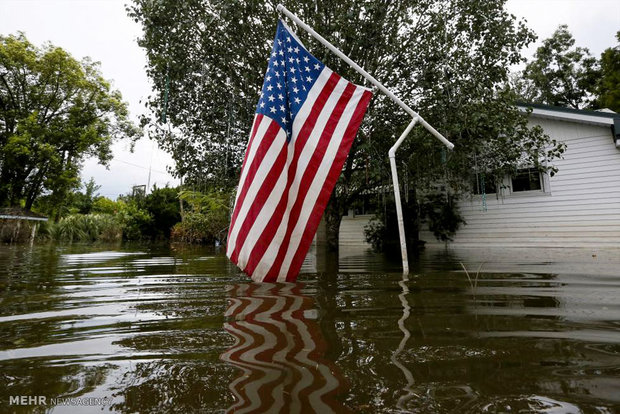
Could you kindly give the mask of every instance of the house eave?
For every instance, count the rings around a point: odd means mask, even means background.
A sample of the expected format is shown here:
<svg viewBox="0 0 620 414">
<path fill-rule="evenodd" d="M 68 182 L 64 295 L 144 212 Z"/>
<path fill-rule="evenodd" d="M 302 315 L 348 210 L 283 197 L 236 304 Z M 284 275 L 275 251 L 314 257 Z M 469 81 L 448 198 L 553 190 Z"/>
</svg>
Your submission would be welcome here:
<svg viewBox="0 0 620 414">
<path fill-rule="evenodd" d="M 614 119 L 620 118 L 620 114 L 592 111 L 553 107 L 548 107 L 543 105 L 518 103 L 517 106 L 520 111 L 525 112 L 531 109 L 531 117 L 565 121 L 591 125 L 611 127 L 614 123 Z"/>
<path fill-rule="evenodd" d="M 15 220 L 39 221 L 48 221 L 48 217 L 42 217 L 24 216 L 14 215 L 0 214 L 0 219 Z"/>
</svg>

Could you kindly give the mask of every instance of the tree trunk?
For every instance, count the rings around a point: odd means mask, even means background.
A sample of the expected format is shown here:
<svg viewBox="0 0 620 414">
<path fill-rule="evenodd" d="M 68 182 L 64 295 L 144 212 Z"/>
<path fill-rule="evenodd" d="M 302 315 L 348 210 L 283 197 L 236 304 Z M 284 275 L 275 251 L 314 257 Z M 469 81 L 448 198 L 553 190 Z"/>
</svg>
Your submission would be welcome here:
<svg viewBox="0 0 620 414">
<path fill-rule="evenodd" d="M 337 208 L 329 207 L 333 203 L 330 201 L 324 215 L 326 227 L 326 244 L 328 252 L 333 252 L 337 253 L 339 245 L 339 230 L 342 218 L 342 216 Z"/>
</svg>

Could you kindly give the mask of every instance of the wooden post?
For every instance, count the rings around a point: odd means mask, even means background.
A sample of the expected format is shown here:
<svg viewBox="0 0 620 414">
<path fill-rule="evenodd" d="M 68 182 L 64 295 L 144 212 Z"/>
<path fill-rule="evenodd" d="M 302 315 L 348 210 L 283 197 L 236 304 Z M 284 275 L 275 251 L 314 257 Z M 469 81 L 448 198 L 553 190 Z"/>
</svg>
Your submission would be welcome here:
<svg viewBox="0 0 620 414">
<path fill-rule="evenodd" d="M 38 226 L 39 225 L 38 222 L 35 222 L 32 228 L 32 230 L 30 238 L 30 247 L 32 247 L 35 239 Z"/>
</svg>

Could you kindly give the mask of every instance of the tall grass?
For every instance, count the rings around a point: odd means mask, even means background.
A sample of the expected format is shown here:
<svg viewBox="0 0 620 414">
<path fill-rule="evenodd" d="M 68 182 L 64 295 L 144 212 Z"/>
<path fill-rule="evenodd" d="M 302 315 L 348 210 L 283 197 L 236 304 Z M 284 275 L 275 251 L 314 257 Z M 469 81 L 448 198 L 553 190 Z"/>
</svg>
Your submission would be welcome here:
<svg viewBox="0 0 620 414">
<path fill-rule="evenodd" d="M 87 242 L 98 241 L 109 242 L 121 240 L 123 232 L 123 226 L 113 215 L 107 214 L 74 214 L 63 218 L 56 223 L 49 225 L 47 229 L 47 237 L 53 240 L 67 242 Z"/>
</svg>

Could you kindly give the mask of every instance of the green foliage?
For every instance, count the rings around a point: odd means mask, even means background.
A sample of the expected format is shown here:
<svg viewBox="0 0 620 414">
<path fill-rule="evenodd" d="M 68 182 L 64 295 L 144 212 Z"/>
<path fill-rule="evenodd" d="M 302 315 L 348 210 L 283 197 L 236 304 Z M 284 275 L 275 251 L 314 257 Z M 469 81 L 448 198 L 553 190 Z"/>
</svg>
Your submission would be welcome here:
<svg viewBox="0 0 620 414">
<path fill-rule="evenodd" d="M 128 202 L 122 202 L 119 204 L 120 210 L 117 215 L 119 221 L 123 228 L 123 239 L 128 240 L 141 240 L 149 238 L 149 237 L 153 223 L 153 216 L 146 210 L 142 208 L 135 201 L 130 201 Z"/>
<path fill-rule="evenodd" d="M 417 194 L 411 193 L 404 199 L 402 205 L 404 226 L 408 249 L 412 251 L 422 248 L 426 241 L 419 240 L 418 230 L 424 225 L 429 229 L 438 240 L 445 241 L 451 240 L 461 224 L 465 223 L 455 202 L 455 195 L 444 190 L 436 189 Z M 365 226 L 364 231 L 366 241 L 371 244 L 374 250 L 389 253 L 400 252 L 400 243 L 398 223 L 395 204 L 393 197 L 389 197 L 384 208 Z"/>
<path fill-rule="evenodd" d="M 102 187 L 100 185 L 96 185 L 94 178 L 90 177 L 92 178 L 82 186 L 84 187 L 84 192 L 78 192 L 74 193 L 74 198 L 72 201 L 74 208 L 76 208 L 77 212 L 83 214 L 89 214 L 92 210 L 95 199 L 99 197 L 99 193 L 95 193 Z"/>
<path fill-rule="evenodd" d="M 73 214 L 61 219 L 56 223 L 49 224 L 46 228 L 42 228 L 41 233 L 42 237 L 46 237 L 52 240 L 64 242 L 92 242 L 97 241 L 108 242 L 119 241 L 123 234 L 123 224 L 119 221 L 117 217 L 107 214 Z"/>
<path fill-rule="evenodd" d="M 127 107 L 118 91 L 112 89 L 100 73 L 99 64 L 86 58 L 79 62 L 61 48 L 48 44 L 39 48 L 30 43 L 22 32 L 16 35 L 0 36 L 0 206 L 24 204 L 25 208 L 30 209 L 41 194 L 49 194 L 46 206 L 51 209 L 45 213 L 58 217 L 69 193 L 79 186 L 79 173 L 84 157 L 97 157 L 101 164 L 107 164 L 112 156 L 110 146 L 114 139 L 137 136 L 137 130 L 128 119 Z"/>
<path fill-rule="evenodd" d="M 118 201 L 113 201 L 103 197 L 97 197 L 92 200 L 91 209 L 93 213 L 87 214 L 75 213 L 62 218 L 56 223 L 49 226 L 49 238 L 60 241 L 113 241 L 121 238 L 125 240 L 145 240 L 165 237 L 169 237 L 171 227 L 179 220 L 177 190 L 169 188 L 155 189 L 146 197 L 138 200 L 127 197 Z M 92 193 L 87 189 L 86 193 Z"/>
<path fill-rule="evenodd" d="M 181 221 L 179 201 L 179 193 L 178 189 L 169 187 L 159 188 L 154 187 L 151 193 L 146 196 L 143 203 L 144 208 L 152 217 L 152 223 L 147 233 L 152 238 L 169 238 L 171 229 L 176 223 Z"/>
<path fill-rule="evenodd" d="M 421 215 L 427 219 L 428 223 L 429 229 L 439 241 L 451 241 L 461 224 L 466 224 L 459 212 L 453 196 L 439 192 L 425 194 L 422 198 L 420 205 Z"/>
<path fill-rule="evenodd" d="M 186 214 L 183 221 L 176 224 L 173 228 L 171 234 L 171 240 L 175 242 L 202 244 L 213 244 L 215 240 L 219 240 L 219 232 L 220 228 L 213 228 L 213 222 L 203 214 L 199 213 L 191 212 Z"/>
<path fill-rule="evenodd" d="M 111 214 L 112 215 L 117 214 L 121 210 L 122 206 L 122 202 L 116 201 L 111 200 L 105 197 L 100 196 L 94 199 L 92 206 L 92 211 L 95 213 Z"/>
<path fill-rule="evenodd" d="M 373 250 L 377 252 L 381 252 L 385 251 L 385 245 L 387 240 L 389 236 L 386 225 L 383 218 L 375 215 L 364 228 L 364 234 L 366 242 L 370 244 Z"/>
<path fill-rule="evenodd" d="M 457 146 L 441 163 L 441 146 L 428 133 L 417 128 L 399 152 L 399 161 L 406 169 L 407 185 L 427 191 L 438 179 L 458 191 L 464 188 L 475 163 L 489 172 L 512 168 L 524 161 L 540 165 L 543 158 L 550 162 L 560 154 L 560 147 L 539 130 L 529 130 L 526 117 L 514 107 L 514 95 L 501 87 L 508 81 L 508 67 L 521 61 L 520 50 L 534 39 L 534 33 L 504 10 L 504 0 L 428 0 L 379 2 L 372 0 L 291 1 L 282 2 L 317 31 L 322 34 L 409 104 Z M 186 183 L 203 183 L 210 188 L 232 189 L 236 185 L 249 130 L 252 122 L 276 25 L 275 3 L 253 0 L 232 3 L 216 1 L 135 0 L 128 8 L 129 15 L 142 25 L 144 35 L 138 42 L 146 51 L 148 60 L 147 73 L 154 83 L 155 94 L 146 102 L 152 113 L 141 121 L 151 125 L 153 137 L 172 154 L 177 164 L 176 174 L 185 178 Z M 409 117 L 384 96 L 378 93 L 372 101 L 327 208 L 328 240 L 332 246 L 339 240 L 329 234 L 338 231 L 340 219 L 359 196 L 391 182 L 386 152 L 409 122 Z M 315 43 L 302 31 L 297 32 L 315 56 L 344 77 L 359 84 L 367 83 L 360 75 L 326 49 Z M 167 120 L 177 133 L 158 126 L 167 94 Z"/>
<path fill-rule="evenodd" d="M 173 227 L 171 235 L 171 240 L 189 243 L 202 243 L 211 244 L 217 241 L 220 242 L 225 238 L 229 223 L 230 211 L 229 207 L 230 193 L 218 191 L 211 191 L 205 194 L 194 191 L 181 191 L 178 196 L 188 204 L 191 211 L 185 214 L 182 222 L 178 223 Z"/>
<path fill-rule="evenodd" d="M 600 71 L 601 75 L 597 88 L 598 97 L 597 100 L 597 105 L 602 108 L 608 108 L 616 112 L 620 112 L 620 45 L 615 47 L 606 49 L 601 55 L 600 64 Z M 620 43 L 620 30 L 616 35 L 617 41 Z"/>
<path fill-rule="evenodd" d="M 532 62 L 528 63 L 521 79 L 516 79 L 516 88 L 522 99 L 528 102 L 576 108 L 580 109 L 591 105 L 594 99 L 595 87 L 600 74 L 596 59 L 591 56 L 587 48 L 574 47 L 575 41 L 568 29 L 568 25 L 560 25 L 551 37 L 543 41 L 543 45 L 537 49 Z"/>
</svg>

